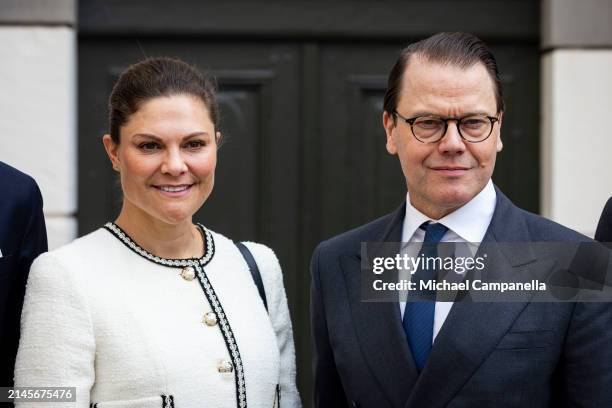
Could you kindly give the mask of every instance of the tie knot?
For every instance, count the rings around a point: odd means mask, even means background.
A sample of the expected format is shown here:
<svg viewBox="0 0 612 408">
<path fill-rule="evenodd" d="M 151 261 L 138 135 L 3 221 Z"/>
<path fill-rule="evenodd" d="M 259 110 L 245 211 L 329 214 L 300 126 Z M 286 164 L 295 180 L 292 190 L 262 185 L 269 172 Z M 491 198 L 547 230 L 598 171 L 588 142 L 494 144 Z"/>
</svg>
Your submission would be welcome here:
<svg viewBox="0 0 612 408">
<path fill-rule="evenodd" d="M 448 230 L 448 228 L 441 224 L 437 223 L 426 222 L 421 225 L 421 228 L 425 230 L 425 234 L 424 243 L 439 243 L 444 235 Z"/>
</svg>

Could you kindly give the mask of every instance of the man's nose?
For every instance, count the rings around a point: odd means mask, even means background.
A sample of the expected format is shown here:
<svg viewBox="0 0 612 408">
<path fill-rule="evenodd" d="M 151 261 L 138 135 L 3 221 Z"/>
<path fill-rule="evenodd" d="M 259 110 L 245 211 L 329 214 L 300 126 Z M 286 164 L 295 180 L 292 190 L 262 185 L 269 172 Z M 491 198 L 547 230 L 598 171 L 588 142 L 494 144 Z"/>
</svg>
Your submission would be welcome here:
<svg viewBox="0 0 612 408">
<path fill-rule="evenodd" d="M 458 125 L 459 125 L 456 120 L 448 121 L 448 125 L 445 134 L 438 144 L 438 148 L 440 153 L 447 154 L 459 154 L 466 150 L 465 142 L 462 138 L 459 132 Z"/>
<path fill-rule="evenodd" d="M 177 176 L 187 171 L 187 165 L 181 152 L 180 149 L 168 149 L 161 167 L 161 173 L 168 174 L 173 176 Z"/>
</svg>

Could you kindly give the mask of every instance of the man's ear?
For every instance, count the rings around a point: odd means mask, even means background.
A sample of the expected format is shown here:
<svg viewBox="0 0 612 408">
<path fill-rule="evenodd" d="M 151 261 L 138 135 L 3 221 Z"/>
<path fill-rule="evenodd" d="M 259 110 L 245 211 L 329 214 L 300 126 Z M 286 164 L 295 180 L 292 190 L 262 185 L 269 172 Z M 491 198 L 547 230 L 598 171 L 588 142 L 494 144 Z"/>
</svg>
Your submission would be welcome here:
<svg viewBox="0 0 612 408">
<path fill-rule="evenodd" d="M 386 136 L 386 148 L 389 153 L 393 155 L 397 154 L 397 147 L 395 143 L 394 135 L 393 131 L 396 125 L 395 122 L 395 117 L 384 110 L 383 115 L 383 125 L 385 130 Z"/>
<path fill-rule="evenodd" d="M 497 152 L 500 152 L 503 148 L 503 143 L 501 137 L 501 130 L 503 117 L 503 113 L 502 111 L 499 115 L 499 117 L 498 126 L 499 126 L 498 130 L 497 147 L 496 145 Z"/>
<path fill-rule="evenodd" d="M 112 138 L 109 134 L 105 134 L 102 139 L 104 147 L 109 158 L 115 171 L 120 171 L 120 162 L 117 153 L 118 144 L 115 143 Z"/>
</svg>

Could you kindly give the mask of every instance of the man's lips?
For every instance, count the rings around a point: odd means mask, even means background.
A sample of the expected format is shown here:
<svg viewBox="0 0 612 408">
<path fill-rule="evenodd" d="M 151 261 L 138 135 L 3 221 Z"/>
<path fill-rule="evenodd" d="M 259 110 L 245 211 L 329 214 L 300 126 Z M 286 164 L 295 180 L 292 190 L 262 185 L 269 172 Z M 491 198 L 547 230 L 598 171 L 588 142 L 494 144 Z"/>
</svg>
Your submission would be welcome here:
<svg viewBox="0 0 612 408">
<path fill-rule="evenodd" d="M 459 176 L 464 174 L 470 169 L 469 167 L 457 166 L 434 166 L 429 169 L 433 170 L 439 174 L 453 176 Z"/>
</svg>

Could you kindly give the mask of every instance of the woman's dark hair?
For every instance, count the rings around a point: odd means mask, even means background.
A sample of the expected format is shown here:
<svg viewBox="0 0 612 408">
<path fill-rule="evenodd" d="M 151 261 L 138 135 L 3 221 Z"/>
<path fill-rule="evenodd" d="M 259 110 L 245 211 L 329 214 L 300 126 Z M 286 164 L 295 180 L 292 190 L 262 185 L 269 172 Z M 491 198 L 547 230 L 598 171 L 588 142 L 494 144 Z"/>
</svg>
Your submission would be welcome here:
<svg viewBox="0 0 612 408">
<path fill-rule="evenodd" d="M 216 83 L 212 78 L 202 74 L 194 67 L 178 59 L 163 57 L 147 59 L 130 66 L 122 73 L 114 86 L 109 99 L 109 112 L 110 134 L 112 139 L 116 144 L 120 144 L 120 128 L 127 123 L 131 115 L 135 113 L 144 103 L 153 98 L 164 96 L 181 95 L 189 95 L 199 98 L 205 105 L 209 112 L 211 120 L 216 130 L 218 126 L 219 118 L 218 106 L 216 98 Z"/>
<path fill-rule="evenodd" d="M 484 42 L 474 35 L 460 32 L 442 32 L 420 41 L 409 45 L 401 51 L 400 55 L 389 75 L 386 93 L 384 97 L 384 110 L 390 114 L 395 113 L 401 89 L 403 76 L 413 54 L 423 58 L 427 61 L 455 66 L 465 69 L 470 67 L 479 62 L 483 64 L 493 81 L 498 113 L 504 111 L 504 104 L 499 74 L 495 58 Z"/>
</svg>

